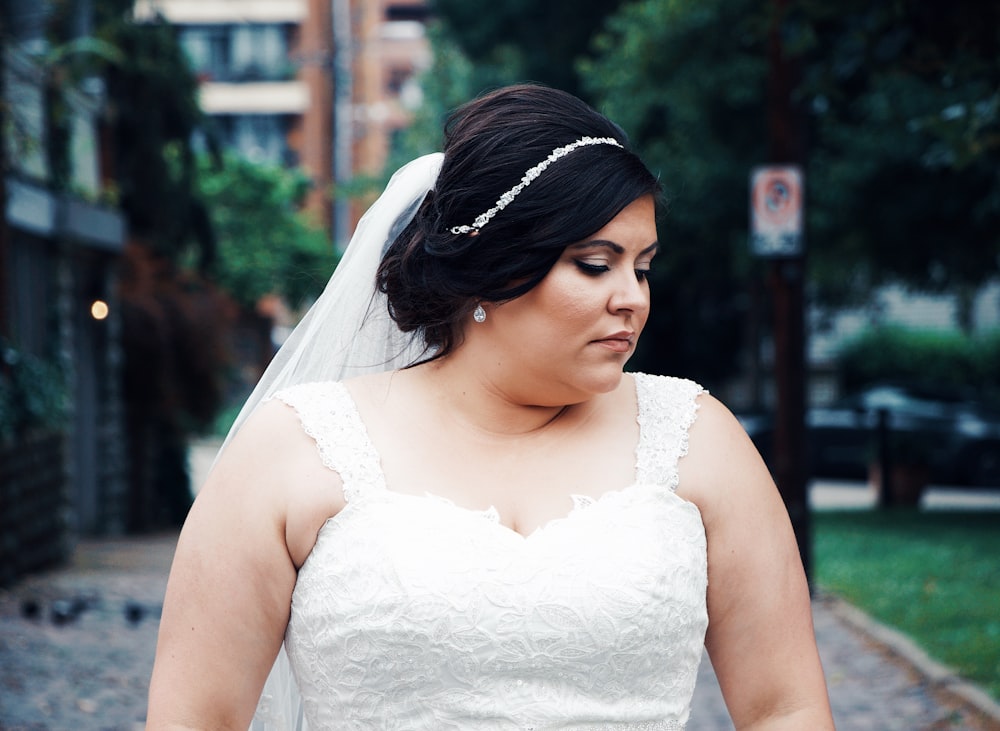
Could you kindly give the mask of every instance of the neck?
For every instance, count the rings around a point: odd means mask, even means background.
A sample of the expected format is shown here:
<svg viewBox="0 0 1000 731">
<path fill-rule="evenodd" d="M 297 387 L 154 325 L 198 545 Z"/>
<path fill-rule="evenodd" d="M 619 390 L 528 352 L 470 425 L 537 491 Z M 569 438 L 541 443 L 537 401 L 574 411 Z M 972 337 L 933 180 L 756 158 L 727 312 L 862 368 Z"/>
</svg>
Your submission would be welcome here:
<svg viewBox="0 0 1000 731">
<path fill-rule="evenodd" d="M 413 376 L 422 379 L 441 408 L 456 417 L 463 425 L 485 434 L 510 437 L 525 436 L 545 429 L 557 423 L 567 414 L 582 405 L 551 403 L 540 403 L 524 390 L 524 384 L 496 382 L 483 375 L 483 371 L 466 362 L 459 350 L 444 358 L 415 368 Z"/>
</svg>

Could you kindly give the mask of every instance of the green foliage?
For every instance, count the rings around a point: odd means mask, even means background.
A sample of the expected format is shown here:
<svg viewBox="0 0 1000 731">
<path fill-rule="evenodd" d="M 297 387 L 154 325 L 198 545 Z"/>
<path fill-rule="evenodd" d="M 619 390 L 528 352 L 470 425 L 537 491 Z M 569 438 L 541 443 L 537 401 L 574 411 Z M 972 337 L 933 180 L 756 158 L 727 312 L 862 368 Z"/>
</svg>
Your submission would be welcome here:
<svg viewBox="0 0 1000 731">
<path fill-rule="evenodd" d="M 131 59 L 128 65 L 110 67 L 108 71 L 108 93 L 116 101 L 113 121 L 121 204 L 127 216 L 132 233 L 148 242 L 160 253 L 176 260 L 187 242 L 197 241 L 206 264 L 212 260 L 211 239 L 204 221 L 204 212 L 197 197 L 196 164 L 190 141 L 202 125 L 202 116 L 197 104 L 197 84 L 171 28 L 163 22 L 146 25 L 118 23 L 108 29 L 109 39 Z"/>
<path fill-rule="evenodd" d="M 896 131 L 923 136 L 927 166 L 961 169 L 974 161 L 1000 153 L 1000 120 L 998 116 L 1000 60 L 999 3 L 961 0 L 947 4 L 914 2 L 876 3 L 852 0 L 836 4 L 800 0 L 793 15 L 796 52 L 802 54 L 805 62 L 801 91 L 804 96 L 821 95 L 823 112 L 876 122 L 905 120 L 908 128 L 896 127 Z M 893 87 L 902 84 L 910 92 L 891 100 L 905 104 L 899 109 L 889 103 Z M 853 102 L 867 96 L 876 104 L 858 107 Z M 879 100 L 881 92 L 888 92 L 888 97 Z"/>
<path fill-rule="evenodd" d="M 42 60 L 47 71 L 47 99 L 50 133 L 49 156 L 56 187 L 67 183 L 71 130 L 64 95 L 84 79 L 101 76 L 105 83 L 110 172 L 114 179 L 113 195 L 128 220 L 129 234 L 175 262 L 187 246 L 197 245 L 200 266 L 209 266 L 213 255 L 213 242 L 203 206 L 197 198 L 196 165 L 191 141 L 200 133 L 211 144 L 212 138 L 198 104 L 197 81 L 178 42 L 175 31 L 162 17 L 146 23 L 136 23 L 132 16 L 132 2 L 125 0 L 103 0 L 94 4 L 92 37 L 76 37 L 76 3 L 56 2 L 48 25 L 52 51 Z"/>
<path fill-rule="evenodd" d="M 809 294 L 826 303 L 864 300 L 876 284 L 899 280 L 922 289 L 974 289 L 1000 271 L 1000 139 L 997 122 L 1000 57 L 996 32 L 999 7 L 962 0 L 954 8 L 910 2 L 873 4 L 857 0 L 835 5 L 801 0 L 789 3 L 777 29 L 784 53 L 794 61 L 791 111 L 804 125 L 808 146 L 806 170 Z M 771 6 L 740 0 L 641 0 L 626 4 L 606 22 L 595 42 L 595 57 L 578 65 L 593 100 L 629 132 L 641 156 L 661 175 L 670 200 L 670 214 L 661 233 L 666 257 L 654 281 L 655 308 L 637 367 L 695 374 L 710 381 L 735 369 L 739 327 L 757 297 L 756 263 L 747 256 L 747 181 L 751 168 L 768 160 L 767 101 Z"/>
<path fill-rule="evenodd" d="M 433 0 L 434 11 L 443 21 L 447 32 L 474 64 L 474 81 L 475 91 L 520 81 L 536 81 L 580 95 L 586 94 L 573 65 L 588 53 L 590 41 L 606 17 L 623 5 L 623 0 L 509 0 L 505 3 L 486 0 Z"/>
<path fill-rule="evenodd" d="M 963 0 L 948 6 L 913 2 L 872 4 L 852 0 L 835 8 L 804 2 L 798 39 L 804 62 L 799 96 L 811 109 L 813 142 L 808 172 L 811 192 L 810 235 L 815 260 L 813 270 L 819 294 L 832 298 L 850 297 L 851 289 L 896 279 L 927 290 L 977 286 L 997 274 L 1000 251 L 1000 123 L 1000 48 L 996 28 L 1000 26 L 1000 5 Z"/>
<path fill-rule="evenodd" d="M 975 390 L 980 394 L 1000 394 L 1000 331 L 979 335 L 970 335 L 955 331 L 917 330 L 894 326 L 867 329 L 845 344 L 837 356 L 837 367 L 840 380 L 845 390 L 854 390 L 873 382 L 892 381 L 929 385 L 944 389 Z"/>
<path fill-rule="evenodd" d="M 895 510 L 891 511 L 817 512 L 813 516 L 816 577 L 821 588 L 834 592 L 878 619 L 909 635 L 930 654 L 1000 699 L 1000 618 L 995 609 L 1000 603 L 1000 565 L 995 558 L 1000 554 L 1000 512 L 946 512 Z"/>
<path fill-rule="evenodd" d="M 78 22 L 77 2 L 54 2 L 47 25 L 51 51 L 38 61 L 45 74 L 47 150 L 53 186 L 63 190 L 70 181 L 71 113 L 65 96 L 87 78 L 103 77 L 107 98 L 105 109 L 115 189 L 110 192 L 127 218 L 130 235 L 175 262 L 188 246 L 195 245 L 200 267 L 210 267 L 214 253 L 213 240 L 205 211 L 197 195 L 196 162 L 191 141 L 199 134 L 211 145 L 214 139 L 198 104 L 198 82 L 178 42 L 175 29 L 162 18 L 138 24 L 133 18 L 131 0 L 103 0 L 93 5 L 93 36 L 76 37 Z"/>
<path fill-rule="evenodd" d="M 251 311 L 263 295 L 280 294 L 295 307 L 320 293 L 336 263 L 336 258 L 326 232 L 306 219 L 297 208 L 308 190 L 309 180 L 301 173 L 259 164 L 234 156 L 227 156 L 221 167 L 204 158 L 199 169 L 200 192 L 210 213 L 211 223 L 217 239 L 217 257 L 213 272 L 215 281 L 243 306 Z"/>
<path fill-rule="evenodd" d="M 33 429 L 58 429 L 64 426 L 68 415 L 68 394 L 63 370 L 55 361 L 44 359 L 19 350 L 0 338 L 0 442 L 9 441 Z"/>
</svg>

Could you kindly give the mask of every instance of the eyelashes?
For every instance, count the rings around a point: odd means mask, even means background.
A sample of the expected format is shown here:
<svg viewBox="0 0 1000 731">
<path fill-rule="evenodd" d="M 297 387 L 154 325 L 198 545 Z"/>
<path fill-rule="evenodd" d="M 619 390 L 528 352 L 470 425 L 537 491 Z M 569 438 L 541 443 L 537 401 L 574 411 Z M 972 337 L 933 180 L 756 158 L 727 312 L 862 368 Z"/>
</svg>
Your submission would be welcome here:
<svg viewBox="0 0 1000 731">
<path fill-rule="evenodd" d="M 606 265 L 597 265 L 577 260 L 574 260 L 577 267 L 585 274 L 592 276 L 597 276 L 603 273 L 610 271 L 610 267 Z"/>
<path fill-rule="evenodd" d="M 589 276 L 596 277 L 611 270 L 609 265 L 601 265 L 591 264 L 583 261 L 575 260 L 573 261 L 580 271 Z M 635 274 L 639 282 L 646 281 L 651 269 L 636 269 Z"/>
</svg>

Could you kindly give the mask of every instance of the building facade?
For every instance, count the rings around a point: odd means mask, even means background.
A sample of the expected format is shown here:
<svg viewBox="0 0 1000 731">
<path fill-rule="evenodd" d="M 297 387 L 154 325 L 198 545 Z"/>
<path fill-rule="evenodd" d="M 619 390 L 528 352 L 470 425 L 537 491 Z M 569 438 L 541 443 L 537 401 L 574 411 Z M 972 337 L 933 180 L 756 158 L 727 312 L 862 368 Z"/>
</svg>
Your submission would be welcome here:
<svg viewBox="0 0 1000 731">
<path fill-rule="evenodd" d="M 116 267 L 124 245 L 125 225 L 119 211 L 102 203 L 100 116 L 103 100 L 102 86 L 96 78 L 75 87 L 53 87 L 46 27 L 50 6 L 36 0 L 6 0 L 2 19 L 3 45 L 0 63 L 0 119 L 3 131 L 0 177 L 0 380 L 6 397 L 0 400 L 0 421 L 9 427 L 0 437 L 0 450 L 5 450 L 0 477 L 0 521 L 4 521 L 0 576 L 9 578 L 59 558 L 76 535 L 120 532 L 125 509 L 119 332 L 120 324 L 115 298 Z M 88 33 L 86 3 L 78 4 L 76 35 Z M 53 139 L 53 106 L 57 102 L 65 116 L 57 141 Z M 63 179 L 52 167 L 56 156 L 64 161 Z"/>
<path fill-rule="evenodd" d="M 424 30 L 428 7 L 423 0 L 153 0 L 139 0 L 135 11 L 138 20 L 161 16 L 178 29 L 179 38 L 201 82 L 200 102 L 223 146 L 249 159 L 303 170 L 314 183 L 306 207 L 340 245 L 345 243 L 356 221 L 356 213 L 335 191 L 359 174 L 380 175 L 394 134 L 409 122 L 409 110 L 415 102 L 413 79 L 430 64 L 430 53 Z"/>
</svg>

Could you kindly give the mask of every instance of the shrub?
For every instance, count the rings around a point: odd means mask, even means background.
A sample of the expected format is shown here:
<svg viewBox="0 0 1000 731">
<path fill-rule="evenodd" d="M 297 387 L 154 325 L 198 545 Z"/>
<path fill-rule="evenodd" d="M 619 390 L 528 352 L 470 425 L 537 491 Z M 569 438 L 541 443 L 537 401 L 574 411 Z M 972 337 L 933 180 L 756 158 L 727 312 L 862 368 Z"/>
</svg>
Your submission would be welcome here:
<svg viewBox="0 0 1000 731">
<path fill-rule="evenodd" d="M 1000 394 L 1000 331 L 977 335 L 969 335 L 956 331 L 906 329 L 899 326 L 881 326 L 866 330 L 845 344 L 838 355 L 837 365 L 840 382 L 845 391 L 853 391 L 873 382 L 886 381 L 902 382 L 958 391 L 976 390 L 979 394 Z"/>
<path fill-rule="evenodd" d="M 54 362 L 19 350 L 7 342 L 0 340 L 0 442 L 10 442 L 25 432 L 34 429 L 58 429 L 64 425 L 68 415 L 68 397 L 65 376 L 61 367 Z"/>
</svg>

